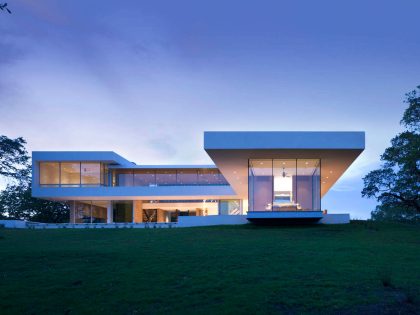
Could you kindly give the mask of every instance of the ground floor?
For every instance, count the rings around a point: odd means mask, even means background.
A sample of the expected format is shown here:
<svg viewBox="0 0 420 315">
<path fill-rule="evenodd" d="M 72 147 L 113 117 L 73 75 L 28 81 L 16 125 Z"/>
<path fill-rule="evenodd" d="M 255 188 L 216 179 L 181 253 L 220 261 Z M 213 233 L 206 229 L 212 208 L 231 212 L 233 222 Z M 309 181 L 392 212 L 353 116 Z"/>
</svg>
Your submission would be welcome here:
<svg viewBox="0 0 420 315">
<path fill-rule="evenodd" d="M 179 217 L 192 216 L 240 215 L 243 214 L 242 200 L 74 200 L 68 202 L 70 209 L 70 223 L 88 224 L 101 223 L 175 223 L 179 221 Z"/>
</svg>

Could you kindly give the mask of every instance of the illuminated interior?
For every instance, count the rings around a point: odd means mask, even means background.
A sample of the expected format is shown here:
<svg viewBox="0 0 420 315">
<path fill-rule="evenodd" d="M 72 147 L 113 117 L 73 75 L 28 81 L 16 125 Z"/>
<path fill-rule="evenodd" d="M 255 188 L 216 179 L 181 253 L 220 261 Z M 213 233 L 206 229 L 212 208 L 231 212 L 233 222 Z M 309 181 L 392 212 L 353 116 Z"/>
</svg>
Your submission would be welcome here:
<svg viewBox="0 0 420 315">
<path fill-rule="evenodd" d="M 249 211 L 319 211 L 321 207 L 320 203 L 321 197 L 320 159 L 250 159 L 249 164 Z"/>
</svg>

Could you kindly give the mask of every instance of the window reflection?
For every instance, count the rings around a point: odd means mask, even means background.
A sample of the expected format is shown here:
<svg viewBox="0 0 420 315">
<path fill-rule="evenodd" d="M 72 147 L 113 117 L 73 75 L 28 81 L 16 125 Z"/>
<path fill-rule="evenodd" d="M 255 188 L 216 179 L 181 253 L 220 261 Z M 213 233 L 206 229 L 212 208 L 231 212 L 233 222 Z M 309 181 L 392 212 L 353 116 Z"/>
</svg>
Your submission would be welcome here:
<svg viewBox="0 0 420 315">
<path fill-rule="evenodd" d="M 156 173 L 156 184 L 159 185 L 175 185 L 176 183 L 176 170 L 157 170 Z"/>
<path fill-rule="evenodd" d="M 182 185 L 196 185 L 198 182 L 198 174 L 197 170 L 185 169 L 183 170 L 178 170 L 177 175 L 177 184 Z"/>
<path fill-rule="evenodd" d="M 74 201 L 74 223 L 107 223 L 107 211 L 108 201 Z"/>
<path fill-rule="evenodd" d="M 134 185 L 133 172 L 132 170 L 122 170 L 117 173 L 117 180 L 118 186 L 132 186 Z"/>
<path fill-rule="evenodd" d="M 228 183 L 218 169 L 146 169 L 140 170 L 136 169 L 132 170 L 115 169 L 113 177 L 113 186 L 167 186 L 190 185 L 228 185 Z"/>
<path fill-rule="evenodd" d="M 98 185 L 100 184 L 101 176 L 101 168 L 100 163 L 96 163 L 91 162 L 87 163 L 81 163 L 81 181 L 82 185 Z"/>
<path fill-rule="evenodd" d="M 135 170 L 134 173 L 134 186 L 152 186 L 156 185 L 156 179 L 155 172 L 152 170 Z"/>
</svg>

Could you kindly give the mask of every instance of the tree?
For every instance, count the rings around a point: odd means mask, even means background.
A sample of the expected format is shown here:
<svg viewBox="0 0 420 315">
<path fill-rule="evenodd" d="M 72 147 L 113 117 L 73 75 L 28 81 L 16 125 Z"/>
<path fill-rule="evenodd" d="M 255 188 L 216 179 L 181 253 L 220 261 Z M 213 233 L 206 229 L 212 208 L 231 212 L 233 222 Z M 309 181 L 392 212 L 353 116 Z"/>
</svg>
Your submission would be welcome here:
<svg viewBox="0 0 420 315">
<path fill-rule="evenodd" d="M 69 209 L 68 205 L 62 202 L 57 202 L 33 198 L 31 195 L 31 170 L 30 159 L 25 147 L 26 141 L 22 138 L 11 139 L 3 135 L 0 138 L 0 174 L 2 177 L 12 179 L 12 182 L 8 184 L 4 190 L 0 192 L 0 218 L 27 220 L 41 222 L 69 222 Z"/>
<path fill-rule="evenodd" d="M 8 185 L 0 194 L 0 215 L 8 219 L 25 220 L 40 222 L 58 223 L 63 222 L 69 222 L 69 208 L 67 204 L 34 198 L 31 195 L 31 187 L 29 183 L 28 185 Z"/>
<path fill-rule="evenodd" d="M 21 137 L 15 139 L 11 139 L 6 136 L 2 135 L 0 137 L 0 176 L 15 179 L 19 181 L 24 180 L 29 176 L 28 170 L 29 162 L 29 158 L 28 153 L 25 148 L 26 141 Z"/>
<path fill-rule="evenodd" d="M 409 105 L 405 111 L 402 119 L 400 122 L 406 129 L 391 140 L 391 147 L 387 148 L 380 158 L 383 162 L 381 168 L 370 172 L 363 178 L 364 186 L 361 196 L 369 198 L 376 198 L 380 203 L 372 213 L 372 218 L 378 220 L 420 220 L 420 109 L 420 86 L 415 90 L 406 94 L 406 98 L 405 102 Z"/>
<path fill-rule="evenodd" d="M 5 11 L 9 13 L 10 14 L 12 13 L 7 7 L 8 4 L 6 3 L 2 4 L 0 4 L 0 9 L 1 11 Z"/>
</svg>

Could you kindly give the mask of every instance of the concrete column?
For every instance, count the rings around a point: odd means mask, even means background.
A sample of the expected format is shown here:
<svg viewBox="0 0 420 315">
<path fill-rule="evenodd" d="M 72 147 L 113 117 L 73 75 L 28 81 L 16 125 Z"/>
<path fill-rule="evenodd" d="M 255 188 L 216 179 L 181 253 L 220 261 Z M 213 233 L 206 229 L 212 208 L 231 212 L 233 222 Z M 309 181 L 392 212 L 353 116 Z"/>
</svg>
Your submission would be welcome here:
<svg viewBox="0 0 420 315">
<path fill-rule="evenodd" d="M 107 210 L 107 223 L 111 223 L 113 222 L 112 213 L 112 201 L 108 201 Z"/>
<path fill-rule="evenodd" d="M 75 201 L 73 200 L 74 201 L 69 201 L 70 211 L 70 219 L 69 223 L 75 223 Z"/>
</svg>

